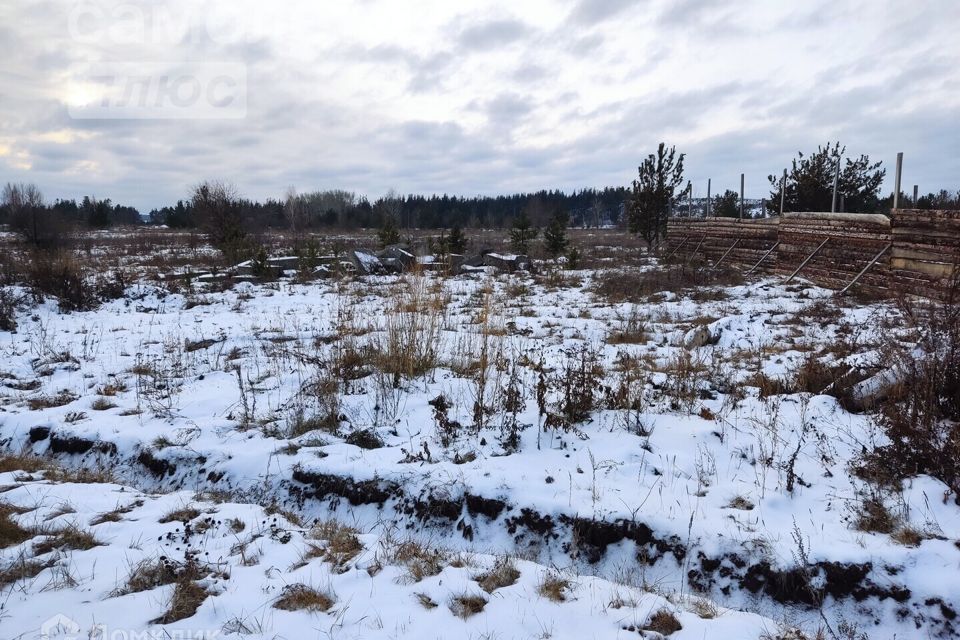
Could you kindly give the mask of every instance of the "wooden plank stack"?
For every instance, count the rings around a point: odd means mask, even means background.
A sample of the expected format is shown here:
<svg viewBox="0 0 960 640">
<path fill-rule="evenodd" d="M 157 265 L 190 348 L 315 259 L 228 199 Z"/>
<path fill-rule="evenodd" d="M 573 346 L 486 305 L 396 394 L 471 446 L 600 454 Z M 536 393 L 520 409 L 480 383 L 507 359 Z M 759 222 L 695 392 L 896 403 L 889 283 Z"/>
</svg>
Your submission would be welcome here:
<svg viewBox="0 0 960 640">
<path fill-rule="evenodd" d="M 848 283 L 883 249 L 891 242 L 891 227 L 889 218 L 883 215 L 832 213 L 790 213 L 782 218 L 779 231 L 780 246 L 777 251 L 776 269 L 778 273 L 791 274 L 826 238 L 830 240 L 804 268 L 800 276 L 823 286 L 842 287 Z M 860 281 L 863 286 L 885 288 L 889 287 L 889 255 L 884 255 Z"/>
<path fill-rule="evenodd" d="M 695 258 L 717 261 L 737 242 L 736 246 L 725 259 L 725 264 L 752 267 L 777 241 L 778 219 L 739 220 L 735 218 L 717 217 L 708 218 L 673 218 L 668 221 L 668 234 L 667 238 L 668 254 L 679 247 L 675 257 L 681 260 L 691 260 Z M 681 247 L 684 238 L 688 239 Z"/>
<path fill-rule="evenodd" d="M 894 244 L 891 254 L 890 268 L 899 286 L 906 291 L 916 291 L 932 288 L 943 289 L 960 262 L 960 211 L 928 210 L 896 210 L 892 217 L 892 233 Z"/>
<path fill-rule="evenodd" d="M 960 267 L 960 211 L 895 210 L 892 217 L 874 214 L 818 213 L 789 213 L 780 218 L 741 221 L 734 218 L 676 218 L 668 220 L 667 254 L 676 251 L 677 260 L 688 261 L 697 257 L 715 262 L 739 239 L 739 243 L 726 259 L 727 264 L 750 268 L 776 243 L 781 243 L 756 272 L 790 274 L 827 238 L 831 239 L 803 269 L 799 276 L 823 286 L 841 288 L 847 285 L 884 249 L 890 247 L 858 282 L 858 286 L 923 295 L 938 296 L 945 292 L 951 277 Z"/>
</svg>

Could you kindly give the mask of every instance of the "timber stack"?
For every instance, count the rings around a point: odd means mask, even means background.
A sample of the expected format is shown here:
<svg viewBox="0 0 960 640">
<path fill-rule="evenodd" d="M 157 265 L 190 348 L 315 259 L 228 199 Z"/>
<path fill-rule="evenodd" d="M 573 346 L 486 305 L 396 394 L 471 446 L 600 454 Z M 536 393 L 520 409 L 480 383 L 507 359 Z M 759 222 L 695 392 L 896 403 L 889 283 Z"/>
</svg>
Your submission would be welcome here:
<svg viewBox="0 0 960 640">
<path fill-rule="evenodd" d="M 780 245 L 777 250 L 776 272 L 790 275 L 827 239 L 825 244 L 803 269 L 801 276 L 829 287 L 842 287 L 854 279 L 891 241 L 891 223 L 887 216 L 879 214 L 825 213 L 787 213 L 781 219 L 779 231 Z M 889 286 L 888 260 L 883 256 L 860 281 L 863 286 L 885 288 Z"/>
<path fill-rule="evenodd" d="M 893 247 L 890 267 L 897 282 L 907 291 L 919 291 L 932 288 L 942 288 L 960 264 L 960 211 L 928 210 L 898 210 L 892 218 Z"/>
<path fill-rule="evenodd" d="M 668 221 L 667 254 L 676 252 L 674 257 L 679 261 L 689 262 L 698 259 L 716 262 L 727 254 L 724 264 L 750 267 L 757 263 L 760 259 L 777 241 L 778 218 L 744 220 L 726 217 L 708 217 L 706 218 L 673 218 Z"/>
</svg>

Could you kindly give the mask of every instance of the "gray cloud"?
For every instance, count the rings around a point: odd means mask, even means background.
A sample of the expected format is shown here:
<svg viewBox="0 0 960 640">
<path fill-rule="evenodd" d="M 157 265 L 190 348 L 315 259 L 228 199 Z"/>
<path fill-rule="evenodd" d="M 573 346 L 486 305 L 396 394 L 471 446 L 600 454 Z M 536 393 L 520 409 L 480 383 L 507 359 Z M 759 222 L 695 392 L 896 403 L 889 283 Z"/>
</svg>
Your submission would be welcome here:
<svg viewBox="0 0 960 640">
<path fill-rule="evenodd" d="M 512 44 L 522 39 L 531 32 L 531 28 L 524 22 L 508 18 L 495 19 L 467 26 L 460 31 L 457 38 L 458 44 L 466 50 L 477 51 L 483 51 Z"/>
<path fill-rule="evenodd" d="M 569 21 L 578 25 L 591 26 L 605 21 L 632 8 L 637 9 L 649 3 L 638 0 L 578 0 L 569 16 Z"/>
<path fill-rule="evenodd" d="M 375 197 L 391 186 L 405 192 L 479 193 L 628 184 L 643 156 L 664 139 L 688 154 L 687 174 L 698 186 L 713 178 L 715 190 L 737 187 L 744 170 L 749 195 L 764 195 L 767 174 L 777 172 L 799 151 L 839 138 L 852 152 L 891 162 L 897 151 L 907 152 L 907 180 L 927 189 L 960 187 L 960 138 L 956 134 L 956 114 L 960 108 L 960 50 L 953 34 L 960 8 L 953 0 L 929 0 L 922 12 L 904 15 L 895 0 L 851 0 L 790 7 L 750 0 L 734 14 L 726 3 L 704 0 L 554 0 L 548 14 L 517 3 L 418 6 L 386 16 L 383 2 L 338 5 L 338 11 L 294 0 L 276 28 L 252 29 L 251 36 L 221 43 L 193 24 L 164 46 L 74 42 L 67 33 L 64 3 L 52 1 L 0 5 L 0 44 L 6 56 L 0 70 L 0 180 L 37 181 L 51 199 L 95 193 L 147 209 L 174 201 L 205 177 L 230 179 L 250 198 L 278 197 L 285 188 L 346 188 Z M 72 120 L 67 107 L 70 81 L 65 72 L 73 63 L 111 59 L 152 60 L 174 64 L 193 59 L 239 62 L 249 71 L 249 114 L 242 120 Z M 189 11 L 192 2 L 171 0 L 176 10 Z"/>
</svg>

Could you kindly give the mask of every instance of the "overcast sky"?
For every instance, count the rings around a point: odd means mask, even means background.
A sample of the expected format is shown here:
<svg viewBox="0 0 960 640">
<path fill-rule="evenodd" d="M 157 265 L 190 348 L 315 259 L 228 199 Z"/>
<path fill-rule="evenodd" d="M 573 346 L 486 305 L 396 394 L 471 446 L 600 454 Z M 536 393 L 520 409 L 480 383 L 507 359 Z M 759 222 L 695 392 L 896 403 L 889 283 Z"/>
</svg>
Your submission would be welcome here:
<svg viewBox="0 0 960 640">
<path fill-rule="evenodd" d="M 265 0 L 96 2 L 4 0 L 0 4 L 0 180 L 39 183 L 48 199 L 91 194 L 148 209 L 185 197 L 191 185 L 209 177 L 231 181 L 249 198 L 279 197 L 291 184 L 301 191 L 342 187 L 375 197 L 387 191 L 470 195 L 629 184 L 641 159 L 663 139 L 687 154 L 687 174 L 701 195 L 712 176 L 714 191 L 739 187 L 739 172 L 747 172 L 747 197 L 767 194 L 766 175 L 780 171 L 796 153 L 839 138 L 852 154 L 866 153 L 892 169 L 897 151 L 905 151 L 905 187 L 960 189 L 960 0 L 809 0 L 802 2 L 767 0 L 514 0 L 510 2 L 363 0 Z M 168 67 L 203 78 L 214 61 L 233 74 L 246 97 L 220 112 L 187 107 L 164 113 L 165 119 L 117 119 L 109 108 L 93 117 L 84 108 L 106 102 L 90 76 L 128 62 L 148 76 Z"/>
</svg>

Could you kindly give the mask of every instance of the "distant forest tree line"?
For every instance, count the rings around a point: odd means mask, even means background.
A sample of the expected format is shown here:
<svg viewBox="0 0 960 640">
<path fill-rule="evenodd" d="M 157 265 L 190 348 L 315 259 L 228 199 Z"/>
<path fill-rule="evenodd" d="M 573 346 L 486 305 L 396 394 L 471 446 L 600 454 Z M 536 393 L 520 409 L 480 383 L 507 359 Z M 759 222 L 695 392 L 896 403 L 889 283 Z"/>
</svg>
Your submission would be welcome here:
<svg viewBox="0 0 960 640">
<path fill-rule="evenodd" d="M 88 196 L 78 200 L 58 200 L 49 205 L 35 185 L 7 184 L 0 198 L 0 224 L 8 224 L 35 245 L 49 244 L 67 228 L 105 229 L 113 226 L 147 224 L 206 230 L 209 226 L 210 198 L 217 201 L 221 216 L 246 233 L 280 228 L 300 232 L 328 229 L 380 228 L 386 238 L 394 238 L 402 229 L 510 228 L 519 246 L 525 246 L 542 230 L 552 253 L 560 253 L 564 242 L 557 232 L 560 226 L 585 227 L 625 226 L 654 244 L 664 235 L 668 216 L 684 213 L 690 195 L 684 175 L 685 155 L 661 143 L 656 152 L 644 159 L 631 186 L 581 190 L 570 193 L 554 190 L 500 196 L 400 195 L 392 191 L 374 201 L 350 191 L 333 190 L 298 193 L 291 188 L 283 197 L 260 202 L 240 197 L 235 189 L 221 183 L 205 182 L 195 188 L 188 198 L 150 212 L 145 220 L 135 208 Z M 865 213 L 890 212 L 893 196 L 880 197 L 880 189 L 887 171 L 865 155 L 850 157 L 839 143 L 830 143 L 809 154 L 798 153 L 787 172 L 784 211 L 829 211 L 833 201 L 833 181 L 840 166 L 837 189 L 840 211 Z M 901 193 L 901 204 L 920 209 L 960 209 L 960 193 L 941 190 L 917 198 Z M 711 215 L 740 216 L 739 193 L 728 189 L 715 195 L 710 204 Z M 770 190 L 763 215 L 776 215 L 780 208 L 783 174 L 769 175 Z"/>
</svg>

